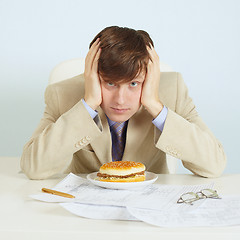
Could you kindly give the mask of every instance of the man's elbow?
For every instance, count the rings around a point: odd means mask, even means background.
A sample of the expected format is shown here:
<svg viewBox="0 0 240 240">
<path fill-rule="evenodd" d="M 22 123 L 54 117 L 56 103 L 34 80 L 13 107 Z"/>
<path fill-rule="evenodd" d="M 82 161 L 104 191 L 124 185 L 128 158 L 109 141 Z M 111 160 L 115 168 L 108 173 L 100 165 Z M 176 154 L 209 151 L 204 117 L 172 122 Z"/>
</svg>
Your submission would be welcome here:
<svg viewBox="0 0 240 240">
<path fill-rule="evenodd" d="M 225 158 L 222 160 L 215 163 L 217 164 L 210 164 L 212 165 L 207 164 L 203 167 L 195 166 L 193 166 L 193 164 L 186 163 L 184 164 L 183 165 L 194 174 L 198 176 L 204 177 L 207 178 L 216 178 L 221 177 L 221 176 L 223 173 L 226 166 L 226 158 Z"/>
<path fill-rule="evenodd" d="M 30 160 L 28 160 L 23 156 L 22 156 L 20 164 L 21 169 L 26 176 L 31 180 L 41 180 L 46 179 L 50 177 L 48 173 L 46 172 L 44 173 L 37 168 L 38 167 L 33 164 L 31 164 Z"/>
</svg>

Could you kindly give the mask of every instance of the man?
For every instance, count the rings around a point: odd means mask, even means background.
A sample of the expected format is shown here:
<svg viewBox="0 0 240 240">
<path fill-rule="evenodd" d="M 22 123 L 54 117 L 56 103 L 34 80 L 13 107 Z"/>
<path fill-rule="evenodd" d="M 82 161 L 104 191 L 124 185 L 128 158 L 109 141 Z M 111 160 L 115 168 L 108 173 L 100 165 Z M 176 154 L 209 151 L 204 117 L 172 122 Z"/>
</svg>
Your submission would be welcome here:
<svg viewBox="0 0 240 240">
<path fill-rule="evenodd" d="M 127 160 L 141 162 L 146 165 L 147 170 L 157 173 L 168 173 L 168 168 L 166 162 L 166 153 L 182 160 L 184 166 L 195 174 L 206 177 L 215 177 L 220 175 L 225 167 L 226 159 L 222 146 L 199 117 L 194 105 L 181 76 L 179 73 L 160 73 L 159 60 L 152 41 L 148 33 L 127 28 L 115 27 L 108 27 L 101 31 L 94 39 L 90 45 L 90 49 L 85 60 L 85 71 L 82 75 L 48 86 L 45 95 L 46 109 L 39 125 L 30 140 L 24 147 L 21 163 L 22 169 L 30 179 L 45 179 L 55 174 L 64 172 L 85 173 L 97 171 L 102 164 L 112 161 Z M 122 135 L 119 140 L 113 126 L 117 126 L 118 130 Z"/>
</svg>

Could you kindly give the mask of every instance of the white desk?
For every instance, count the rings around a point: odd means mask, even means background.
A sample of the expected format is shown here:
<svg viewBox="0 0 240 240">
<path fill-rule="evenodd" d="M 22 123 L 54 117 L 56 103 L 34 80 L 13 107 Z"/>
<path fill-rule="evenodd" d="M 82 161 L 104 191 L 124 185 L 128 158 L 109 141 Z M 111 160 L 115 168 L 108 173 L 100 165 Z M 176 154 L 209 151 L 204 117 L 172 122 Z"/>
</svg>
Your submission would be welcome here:
<svg viewBox="0 0 240 240">
<path fill-rule="evenodd" d="M 25 175 L 20 173 L 19 158 L 8 158 L 2 157 L 0 160 L 0 240 L 14 239 L 35 240 L 41 239 L 45 240 L 78 239 L 111 239 L 115 240 L 122 239 L 126 240 L 133 239 L 139 240 L 140 239 L 174 239 L 178 240 L 185 239 L 190 239 L 194 240 L 199 239 L 205 240 L 212 239 L 220 240 L 225 239 L 231 240 L 236 239 L 240 240 L 240 226 L 227 227 L 221 228 L 206 227 L 194 228 L 171 228 L 171 229 L 152 226 L 142 222 L 94 220 L 78 217 L 68 212 L 57 204 L 40 202 L 30 199 L 28 195 L 40 192 L 42 187 L 54 187 L 61 179 L 53 179 L 37 181 L 27 179 Z M 240 173 L 233 175 L 226 175 L 217 179 L 208 179 L 190 175 L 160 175 L 156 183 L 169 184 L 202 184 L 214 181 L 217 190 L 222 194 L 240 193 Z"/>
</svg>

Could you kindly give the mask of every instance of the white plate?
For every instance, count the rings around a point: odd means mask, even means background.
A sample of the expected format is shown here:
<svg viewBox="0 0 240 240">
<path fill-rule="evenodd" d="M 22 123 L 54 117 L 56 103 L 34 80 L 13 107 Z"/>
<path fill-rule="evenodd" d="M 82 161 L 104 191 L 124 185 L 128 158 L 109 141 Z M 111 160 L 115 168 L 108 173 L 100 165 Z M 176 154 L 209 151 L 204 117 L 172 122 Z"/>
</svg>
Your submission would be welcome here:
<svg viewBox="0 0 240 240">
<path fill-rule="evenodd" d="M 146 181 L 136 182 L 105 182 L 97 180 L 97 173 L 99 172 L 95 172 L 87 175 L 87 179 L 95 185 L 106 188 L 115 189 L 131 189 L 135 188 L 144 187 L 153 183 L 157 180 L 158 177 L 157 174 L 156 174 L 149 172 L 145 172 L 146 179 L 144 180 Z"/>
</svg>

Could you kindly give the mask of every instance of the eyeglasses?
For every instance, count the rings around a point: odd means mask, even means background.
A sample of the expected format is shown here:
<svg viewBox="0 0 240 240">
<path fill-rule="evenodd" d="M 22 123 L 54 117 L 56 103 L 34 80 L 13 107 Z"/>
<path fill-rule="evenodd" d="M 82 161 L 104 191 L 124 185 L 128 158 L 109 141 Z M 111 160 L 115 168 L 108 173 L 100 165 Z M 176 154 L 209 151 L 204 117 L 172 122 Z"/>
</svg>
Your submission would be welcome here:
<svg viewBox="0 0 240 240">
<path fill-rule="evenodd" d="M 177 203 L 184 203 L 188 204 L 193 205 L 193 202 L 201 199 L 210 198 L 217 199 L 221 199 L 218 194 L 216 190 L 208 189 L 204 189 L 196 193 L 192 192 L 188 192 L 183 194 L 178 200 Z"/>
</svg>

